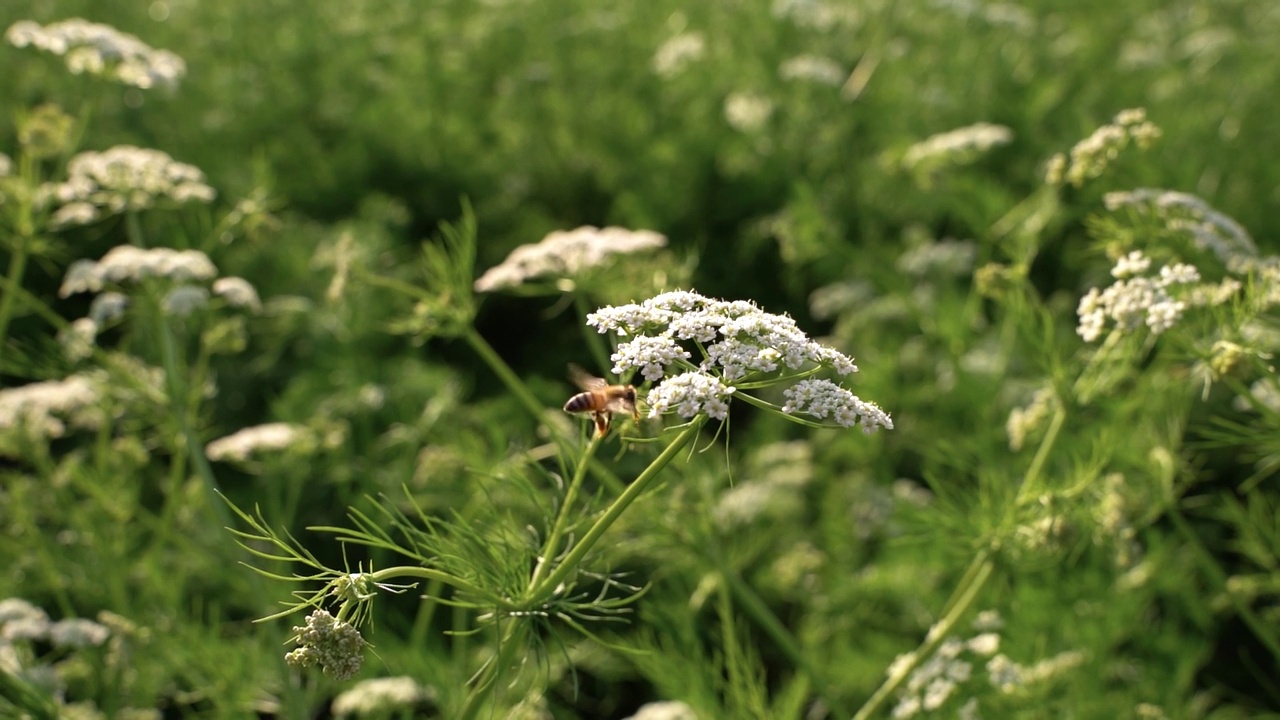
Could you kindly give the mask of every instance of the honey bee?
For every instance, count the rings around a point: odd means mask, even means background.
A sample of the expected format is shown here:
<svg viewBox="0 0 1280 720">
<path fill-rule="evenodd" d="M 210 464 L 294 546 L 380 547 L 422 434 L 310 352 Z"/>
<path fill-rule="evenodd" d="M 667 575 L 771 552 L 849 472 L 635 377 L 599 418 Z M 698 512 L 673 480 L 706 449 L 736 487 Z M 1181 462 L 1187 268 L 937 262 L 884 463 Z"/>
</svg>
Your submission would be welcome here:
<svg viewBox="0 0 1280 720">
<path fill-rule="evenodd" d="M 613 413 L 630 413 L 635 421 L 639 422 L 639 415 L 635 388 L 631 385 L 611 385 L 606 380 L 592 375 L 575 365 L 570 367 L 570 379 L 584 391 L 573 396 L 564 404 L 563 411 L 570 413 L 590 413 L 595 424 L 597 437 L 602 437 L 607 434 Z"/>
</svg>

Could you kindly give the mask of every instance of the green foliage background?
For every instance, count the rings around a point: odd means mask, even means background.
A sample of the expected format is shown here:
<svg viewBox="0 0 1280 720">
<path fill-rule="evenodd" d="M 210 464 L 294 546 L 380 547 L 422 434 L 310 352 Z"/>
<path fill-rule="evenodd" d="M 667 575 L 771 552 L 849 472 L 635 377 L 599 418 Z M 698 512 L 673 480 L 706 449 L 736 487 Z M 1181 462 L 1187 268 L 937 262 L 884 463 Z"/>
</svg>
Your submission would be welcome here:
<svg viewBox="0 0 1280 720">
<path fill-rule="evenodd" d="M 1036 446 L 1011 452 L 1004 420 L 1039 386 L 1065 387 L 1087 350 L 1075 332 L 1075 304 L 1088 288 L 1109 281 L 1104 246 L 1134 239 L 1098 226 L 1104 191 L 1146 186 L 1190 191 L 1247 227 L 1265 255 L 1278 249 L 1280 5 L 1249 0 L 826 2 L 625 2 L 172 0 L 137 4 L 53 0 L 3 3 L 0 24 L 87 17 L 182 55 L 188 74 L 174 92 L 139 91 L 68 73 L 57 58 L 0 44 L 0 150 L 14 156 L 22 112 L 52 102 L 85 122 L 79 149 L 151 146 L 202 169 L 220 196 L 210 209 L 144 215 L 143 229 L 159 245 L 206 249 L 224 274 L 247 278 L 266 304 L 248 323 L 243 351 L 211 357 L 216 390 L 196 412 L 202 442 L 263 422 L 303 423 L 342 441 L 243 468 L 214 464 L 219 489 L 340 567 L 344 550 L 306 527 L 348 525 L 347 508 L 407 495 L 438 519 L 459 515 L 498 538 L 546 523 L 559 487 L 548 464 L 530 463 L 525 452 L 548 446 L 544 428 L 460 336 L 414 324 L 414 299 L 372 276 L 432 289 L 420 246 L 441 247 L 437 227 L 475 208 L 477 273 L 551 231 L 589 224 L 658 230 L 671 246 L 582 290 L 591 306 L 640 300 L 664 284 L 761 304 L 858 358 L 857 392 L 892 411 L 897 429 L 876 435 L 802 428 L 737 407 L 729 429 L 629 511 L 594 564 L 650 588 L 626 623 L 593 628 L 598 638 L 539 626 L 543 643 L 510 692 L 491 699 L 496 718 L 520 701 L 558 718 L 624 718 L 647 700 L 682 699 L 706 717 L 820 717 L 858 708 L 880 686 L 893 659 L 919 645 L 974 555 L 1044 517 L 1008 515 Z M 1020 695 L 973 683 L 984 717 L 1251 717 L 1280 712 L 1279 657 L 1242 617 L 1241 606 L 1276 627 L 1275 416 L 1241 413 L 1222 384 L 1207 392 L 1187 378 L 1191 360 L 1133 348 L 1131 373 L 1100 400 L 1074 407 L 1045 470 L 1043 511 L 1070 524 L 1051 548 L 1004 552 L 979 604 L 1005 617 L 1001 651 L 1026 665 L 1079 649 L 1082 665 Z M 237 564 L 248 557 L 224 528 L 234 520 L 185 465 L 162 404 L 135 431 L 119 430 L 108 463 L 89 441 L 55 443 L 48 466 L 4 465 L 0 491 L 0 596 L 21 596 L 61 618 L 115 613 L 135 625 L 128 655 L 62 659 L 66 702 L 90 702 L 109 717 L 125 708 L 161 708 L 167 717 L 318 716 L 342 685 L 285 667 L 281 646 L 301 617 L 257 625 L 289 592 Z M 365 676 L 410 675 L 437 694 L 420 716 L 452 717 L 493 638 L 445 634 L 473 626 L 468 612 L 421 601 L 414 592 L 379 599 Z M 532 293 L 484 296 L 474 326 L 548 410 L 567 398 L 566 363 L 591 364 L 579 309 L 560 296 Z M 1100 182 L 1043 195 L 1044 163 L 1129 107 L 1143 107 L 1164 134 L 1152 151 L 1122 157 Z M 123 221 L 52 234 L 22 285 L 68 320 L 85 314 L 86 300 L 56 297 L 67 264 L 127 242 Z M 970 163 L 917 174 L 901 166 L 905 149 L 934 134 L 984 121 L 1008 126 L 1015 139 Z M 35 313 L 15 317 L 1 370 L 5 387 L 68 374 L 47 322 Z M 902 255 L 951 237 L 975 242 L 973 267 L 960 274 L 906 272 Z M 1125 476 L 1132 538 L 1098 537 L 1096 517 L 1110 472 Z M 1028 302 L 978 293 L 971 272 L 991 262 L 1025 269 Z M 778 67 L 800 54 L 826 56 L 855 77 L 842 87 L 781 78 Z M 654 52 L 680 33 L 700 33 L 706 51 L 669 78 L 653 70 Z M 598 457 L 621 479 L 633 478 L 658 451 L 609 444 Z M 725 103 L 740 94 L 767 99 L 773 110 L 754 131 L 733 127 Z M 765 510 L 739 521 L 715 515 L 734 491 L 766 487 Z M 749 596 L 781 623 L 822 687 L 747 607 Z M 344 240 L 368 275 L 329 293 Z M 246 197 L 256 221 L 210 243 L 212 229 Z M 154 338 L 123 332 L 100 341 L 144 357 Z M 1141 546 L 1143 581 L 1115 557 L 1130 540 Z M 854 299 L 824 310 L 813 293 L 839 283 Z M 344 559 L 384 566 L 392 559 L 372 549 Z M 1231 579 L 1255 589 L 1232 596 Z"/>
</svg>

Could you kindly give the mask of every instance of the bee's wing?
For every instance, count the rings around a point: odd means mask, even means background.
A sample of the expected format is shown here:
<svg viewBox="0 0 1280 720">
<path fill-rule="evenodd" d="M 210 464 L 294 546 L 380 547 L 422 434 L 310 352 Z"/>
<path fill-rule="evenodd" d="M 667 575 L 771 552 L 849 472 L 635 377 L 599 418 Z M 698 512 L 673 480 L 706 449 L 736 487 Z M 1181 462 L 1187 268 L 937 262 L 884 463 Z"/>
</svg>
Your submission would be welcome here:
<svg viewBox="0 0 1280 720">
<path fill-rule="evenodd" d="M 599 389 L 608 385 L 607 381 L 591 374 L 576 364 L 569 364 L 569 376 L 572 381 L 582 389 L 588 391 Z"/>
<path fill-rule="evenodd" d="M 632 415 L 636 412 L 635 404 L 623 397 L 616 397 L 609 400 L 606 408 L 609 412 Z"/>
</svg>

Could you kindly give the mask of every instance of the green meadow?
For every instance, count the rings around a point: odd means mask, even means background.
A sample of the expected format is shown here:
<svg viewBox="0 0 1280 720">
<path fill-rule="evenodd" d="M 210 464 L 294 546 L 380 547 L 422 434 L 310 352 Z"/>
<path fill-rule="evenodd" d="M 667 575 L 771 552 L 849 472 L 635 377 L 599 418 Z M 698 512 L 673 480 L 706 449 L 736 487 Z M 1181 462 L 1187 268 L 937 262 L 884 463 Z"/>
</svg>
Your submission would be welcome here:
<svg viewBox="0 0 1280 720">
<path fill-rule="evenodd" d="M 1253 0 L 1039 0 L 471 1 L 21 0 L 0 5 L 0 718 L 417 718 L 538 720 L 1280 718 L 1280 132 L 1280 4 Z"/>
</svg>

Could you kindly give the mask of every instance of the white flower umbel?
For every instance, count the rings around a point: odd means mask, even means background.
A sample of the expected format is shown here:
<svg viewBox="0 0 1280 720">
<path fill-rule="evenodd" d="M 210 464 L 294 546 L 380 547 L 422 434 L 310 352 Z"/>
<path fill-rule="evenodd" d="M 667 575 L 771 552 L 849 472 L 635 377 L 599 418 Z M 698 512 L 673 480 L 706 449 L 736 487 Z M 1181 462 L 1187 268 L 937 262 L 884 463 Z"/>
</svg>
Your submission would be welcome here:
<svg viewBox="0 0 1280 720">
<path fill-rule="evenodd" d="M 826 369 L 844 377 L 858 370 L 851 358 L 813 341 L 789 317 L 765 312 L 751 302 L 718 300 L 687 291 L 674 291 L 634 304 L 606 307 L 588 316 L 587 324 L 601 333 L 611 333 L 626 339 L 612 358 L 616 375 L 637 369 L 649 381 L 661 380 L 645 398 L 652 418 L 671 412 L 688 419 L 703 413 L 718 420 L 726 417 L 730 400 L 745 390 L 754 390 L 799 380 L 786 393 L 787 405 L 779 408 L 753 396 L 744 396 L 747 402 L 791 416 L 800 412 L 847 428 L 860 422 L 867 431 L 893 427 L 888 415 L 873 403 L 867 403 L 830 380 L 805 379 Z"/>
<path fill-rule="evenodd" d="M 655 74 L 665 78 L 669 78 L 679 73 L 692 63 L 700 58 L 705 54 L 706 46 L 705 40 L 701 34 L 692 32 L 677 35 L 667 40 L 655 53 L 651 61 L 651 66 Z"/>
<path fill-rule="evenodd" d="M 282 451 L 292 446 L 307 435 L 308 431 L 301 426 L 282 422 L 278 422 L 245 428 L 231 435 L 209 442 L 205 449 L 206 455 L 212 461 L 245 461 L 258 454 Z"/>
<path fill-rule="evenodd" d="M 398 710 L 412 710 L 417 704 L 433 698 L 434 694 L 430 688 L 421 685 L 411 677 L 401 676 L 369 679 L 362 681 L 335 697 L 330 709 L 336 717 L 364 717 L 385 714 L 391 714 Z"/>
<path fill-rule="evenodd" d="M 1107 209 L 1114 212 L 1124 208 L 1130 208 L 1142 214 L 1153 216 L 1163 221 L 1169 229 L 1189 235 L 1197 247 L 1211 251 L 1225 265 L 1241 258 L 1256 258 L 1258 254 L 1257 246 L 1247 230 L 1232 218 L 1217 210 L 1195 195 L 1170 190 L 1147 188 L 1138 188 L 1133 190 L 1109 193 L 1103 198 Z"/>
<path fill-rule="evenodd" d="M 101 152 L 89 151 L 78 154 L 67 163 L 67 180 L 60 183 L 47 183 L 41 186 L 37 198 L 41 207 L 58 206 L 51 219 L 55 227 L 87 224 L 109 215 L 131 210 L 147 209 L 163 202 L 179 205 L 191 202 L 210 203 L 217 193 L 206 182 L 203 172 L 193 165 L 178 162 L 162 151 L 122 145 Z"/>
<path fill-rule="evenodd" d="M 992 148 L 1009 144 L 1013 138 L 1013 131 L 1008 127 L 983 122 L 931 136 L 907 149 L 903 156 L 902 163 L 905 168 L 912 169 L 942 165 L 955 165 L 969 163 Z"/>
<path fill-rule="evenodd" d="M 538 243 L 518 247 L 500 264 L 491 268 L 475 281 L 474 288 L 477 292 L 488 292 L 518 286 L 536 278 L 571 278 L 586 270 L 603 265 L 617 255 L 631 254 L 660 248 L 666 245 L 668 238 L 656 232 L 645 230 L 634 231 L 618 227 L 597 228 L 592 226 L 584 226 L 571 231 L 557 231 L 551 233 Z"/>
<path fill-rule="evenodd" d="M 837 62 L 827 57 L 812 55 L 800 55 L 784 61 L 779 68 L 779 77 L 784 80 L 803 81 L 838 87 L 844 82 L 849 73 Z"/>
<path fill-rule="evenodd" d="M 90 429 L 98 428 L 103 419 L 100 403 L 103 393 L 99 382 L 85 375 L 74 375 L 64 379 L 39 382 L 0 390 L 0 437 L 16 430 L 31 434 L 23 437 L 59 438 L 65 434 L 68 421 L 72 426 Z"/>
<path fill-rule="evenodd" d="M 160 86 L 173 87 L 186 72 L 185 62 L 171 51 L 153 49 L 134 36 L 120 31 L 108 25 L 73 18 L 43 26 L 31 21 L 20 21 L 11 25 L 4 36 L 11 45 L 20 48 L 31 47 L 64 57 L 69 70 L 76 74 L 86 73 L 100 76 L 142 89 Z"/>
<path fill-rule="evenodd" d="M 79 260 L 73 263 L 68 269 L 59 293 L 61 297 L 83 292 L 98 292 L 106 286 L 140 282 L 146 278 L 154 277 L 167 278 L 178 282 L 210 280 L 217 275 L 216 267 L 204 253 L 194 250 L 176 250 L 169 248 L 144 249 L 129 245 L 115 247 L 98 261 Z"/>
<path fill-rule="evenodd" d="M 214 281 L 212 288 L 213 294 L 224 299 L 229 306 L 247 309 L 253 312 L 261 311 L 261 302 L 258 294 L 253 285 L 243 278 L 235 277 L 224 277 Z"/>
<path fill-rule="evenodd" d="M 1081 300 L 1078 307 L 1079 325 L 1076 332 L 1088 343 L 1099 339 L 1109 323 L 1118 330 L 1131 333 L 1144 324 L 1155 334 L 1160 334 L 1177 324 L 1187 306 L 1186 302 L 1175 298 L 1170 291 L 1198 282 L 1200 278 L 1197 270 L 1192 266 L 1181 263 L 1161 267 L 1155 278 L 1145 275 L 1151 267 L 1151 261 L 1138 250 L 1119 259 L 1111 273 L 1118 280 L 1106 289 L 1091 288 Z"/>
</svg>

